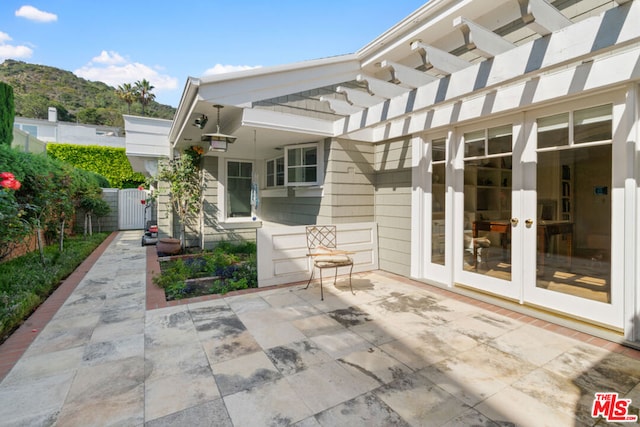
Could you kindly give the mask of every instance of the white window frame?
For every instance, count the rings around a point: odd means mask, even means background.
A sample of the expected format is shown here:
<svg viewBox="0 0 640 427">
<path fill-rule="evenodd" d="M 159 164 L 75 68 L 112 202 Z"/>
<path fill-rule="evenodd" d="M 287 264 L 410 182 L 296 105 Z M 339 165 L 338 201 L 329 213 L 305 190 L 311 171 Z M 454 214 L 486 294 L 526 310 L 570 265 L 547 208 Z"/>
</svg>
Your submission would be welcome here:
<svg viewBox="0 0 640 427">
<path fill-rule="evenodd" d="M 286 171 L 285 156 L 278 156 L 280 157 L 273 158 L 266 161 L 265 170 L 265 188 L 269 189 L 274 188 L 281 188 L 285 187 L 286 183 Z M 278 179 L 277 164 L 278 160 L 282 160 L 282 164 L 284 169 L 283 172 L 283 180 L 282 184 L 278 184 L 277 179 Z M 273 174 L 274 184 L 270 186 L 268 182 L 269 177 L 268 173 L 269 163 L 273 163 Z"/>
<path fill-rule="evenodd" d="M 225 223 L 234 222 L 247 222 L 252 221 L 252 219 L 255 214 L 252 209 L 250 216 L 246 217 L 229 217 L 229 197 L 228 190 L 229 192 L 228 177 L 228 166 L 230 162 L 248 163 L 252 165 L 252 175 L 255 170 L 255 163 L 250 160 L 239 159 L 223 158 L 221 157 L 223 167 L 222 172 L 224 176 L 220 183 L 224 183 L 221 190 L 218 195 L 218 205 L 220 209 L 220 220 Z M 220 204 L 221 199 L 225 202 Z"/>
<path fill-rule="evenodd" d="M 303 144 L 287 146 L 284 147 L 285 151 L 284 155 L 285 161 L 285 186 L 294 187 L 309 187 L 321 185 L 323 180 L 324 152 L 322 143 L 310 143 L 306 144 Z M 316 148 L 316 181 L 302 182 L 289 182 L 289 150 L 297 150 L 312 147 Z"/>
</svg>

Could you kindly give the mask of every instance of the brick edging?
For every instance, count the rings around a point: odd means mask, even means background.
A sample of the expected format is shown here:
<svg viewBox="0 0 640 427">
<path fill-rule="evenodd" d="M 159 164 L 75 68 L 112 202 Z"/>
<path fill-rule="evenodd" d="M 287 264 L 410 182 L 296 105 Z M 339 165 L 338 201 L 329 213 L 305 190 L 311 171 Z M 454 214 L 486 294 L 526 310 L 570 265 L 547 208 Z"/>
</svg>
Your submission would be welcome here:
<svg viewBox="0 0 640 427">
<path fill-rule="evenodd" d="M 53 317 L 99 258 L 115 238 L 119 232 L 114 231 L 72 272 L 22 324 L 11 335 L 7 340 L 0 345 L 0 382 L 5 377 L 46 325 Z"/>
</svg>

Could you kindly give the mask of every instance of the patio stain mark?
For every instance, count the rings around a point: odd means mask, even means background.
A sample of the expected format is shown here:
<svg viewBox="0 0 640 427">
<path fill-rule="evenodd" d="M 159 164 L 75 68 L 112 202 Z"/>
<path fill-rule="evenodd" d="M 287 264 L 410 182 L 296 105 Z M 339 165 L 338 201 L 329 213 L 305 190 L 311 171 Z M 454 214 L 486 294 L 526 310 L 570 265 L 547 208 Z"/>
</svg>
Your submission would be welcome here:
<svg viewBox="0 0 640 427">
<path fill-rule="evenodd" d="M 352 367 L 381 384 L 384 384 L 384 381 L 373 373 L 372 372 L 357 364 L 349 362 L 341 358 L 337 360 L 339 362 Z"/>
<path fill-rule="evenodd" d="M 426 296 L 419 298 L 414 298 L 397 292 L 393 292 L 390 297 L 386 298 L 379 303 L 379 306 L 389 311 L 401 313 L 404 312 L 411 312 L 419 315 L 425 312 L 450 312 L 449 308 L 440 305 L 437 299 L 431 296 Z"/>
<path fill-rule="evenodd" d="M 229 307 L 225 306 L 215 306 L 211 307 L 202 307 L 190 310 L 192 317 L 195 319 L 212 315 L 216 316 L 217 315 L 230 313 L 233 311 Z"/>
<path fill-rule="evenodd" d="M 234 316 L 229 317 L 224 317 L 218 318 L 205 322 L 199 322 L 195 324 L 196 330 L 200 332 L 211 330 L 218 330 L 222 336 L 236 336 L 246 330 L 245 326 L 238 317 Z"/>
<path fill-rule="evenodd" d="M 279 371 L 286 375 L 295 373 L 306 369 L 306 366 L 302 360 L 298 352 L 291 348 L 280 346 L 269 349 L 266 351 L 267 355 Z"/>
<path fill-rule="evenodd" d="M 280 426 L 289 426 L 292 424 L 293 420 L 289 417 L 284 416 L 281 414 L 277 414 L 272 418 L 270 423 L 267 425 L 275 427 Z"/>
<path fill-rule="evenodd" d="M 367 394 L 357 397 L 320 413 L 315 416 L 316 420 L 323 425 L 359 425 L 382 426 L 410 426 L 404 419 L 379 398 L 371 393 Z"/>
<path fill-rule="evenodd" d="M 363 311 L 356 307 L 352 307 L 354 306 L 344 309 L 338 309 L 327 313 L 329 316 L 338 322 L 346 328 L 359 325 L 364 323 L 370 321 L 369 314 Z"/>
<path fill-rule="evenodd" d="M 104 294 L 94 294 L 92 295 L 86 295 L 81 298 L 74 301 L 67 303 L 71 306 L 85 304 L 89 302 L 98 301 L 102 301 L 106 300 L 106 295 Z"/>
<path fill-rule="evenodd" d="M 231 375 L 221 374 L 215 375 L 216 382 L 223 396 L 227 396 L 242 391 L 252 389 L 264 383 L 282 378 L 282 375 L 278 372 L 266 369 L 258 369 L 248 377 L 244 377 L 240 375 Z"/>
<path fill-rule="evenodd" d="M 173 313 L 168 316 L 167 321 L 167 327 L 172 328 L 176 328 L 183 324 L 187 323 L 191 320 L 189 313 L 185 311 L 180 311 L 182 312 Z"/>
<path fill-rule="evenodd" d="M 510 326 L 513 324 L 508 319 L 504 318 L 498 318 L 492 317 L 486 314 L 481 314 L 472 317 L 474 318 L 485 323 L 498 327 Z"/>
</svg>

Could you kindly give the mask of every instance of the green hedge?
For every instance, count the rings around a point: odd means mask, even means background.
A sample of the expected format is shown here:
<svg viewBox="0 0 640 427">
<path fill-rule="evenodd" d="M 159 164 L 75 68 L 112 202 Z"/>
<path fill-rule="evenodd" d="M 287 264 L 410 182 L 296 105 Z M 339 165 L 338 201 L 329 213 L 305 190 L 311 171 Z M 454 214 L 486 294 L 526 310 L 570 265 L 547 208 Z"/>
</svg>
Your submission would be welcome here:
<svg viewBox="0 0 640 427">
<path fill-rule="evenodd" d="M 60 144 L 53 144 L 49 143 L 47 146 L 47 153 L 52 157 L 66 162 L 77 168 L 98 173 L 106 177 L 109 181 L 111 187 L 118 188 L 135 188 L 145 182 L 145 178 L 141 173 L 134 172 L 126 156 L 125 149 L 121 148 L 86 145 Z"/>
<path fill-rule="evenodd" d="M 15 113 L 13 87 L 3 82 L 0 82 L 0 144 L 4 144 L 10 146 L 13 139 L 13 125 Z"/>
</svg>

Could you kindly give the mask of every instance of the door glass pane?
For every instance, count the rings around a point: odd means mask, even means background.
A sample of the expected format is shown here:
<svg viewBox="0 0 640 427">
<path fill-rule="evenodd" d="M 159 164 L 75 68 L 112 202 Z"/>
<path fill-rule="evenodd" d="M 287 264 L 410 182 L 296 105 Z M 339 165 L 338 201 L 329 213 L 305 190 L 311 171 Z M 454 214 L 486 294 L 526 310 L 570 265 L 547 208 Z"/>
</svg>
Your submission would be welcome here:
<svg viewBox="0 0 640 427">
<path fill-rule="evenodd" d="M 431 176 L 432 190 L 432 243 L 431 262 L 435 264 L 445 265 L 445 248 L 446 244 L 445 235 L 445 195 L 446 191 L 445 180 L 445 150 L 446 138 L 433 140 L 431 145 L 432 151 L 432 172 Z"/>
<path fill-rule="evenodd" d="M 537 134 L 538 148 L 545 148 L 557 146 L 565 146 L 569 144 L 569 112 L 556 115 L 537 119 L 537 126 L 538 130 Z"/>
<path fill-rule="evenodd" d="M 538 153 L 537 178 L 537 287 L 598 301 L 611 302 L 610 264 L 611 246 L 611 203 L 612 161 L 611 144 L 591 147 L 577 147 L 573 149 Z"/>
<path fill-rule="evenodd" d="M 463 246 L 464 266 L 465 270 L 511 281 L 511 230 L 510 221 L 511 215 L 512 157 L 509 153 L 507 156 L 465 160 L 464 179 L 464 239 Z"/>
</svg>

